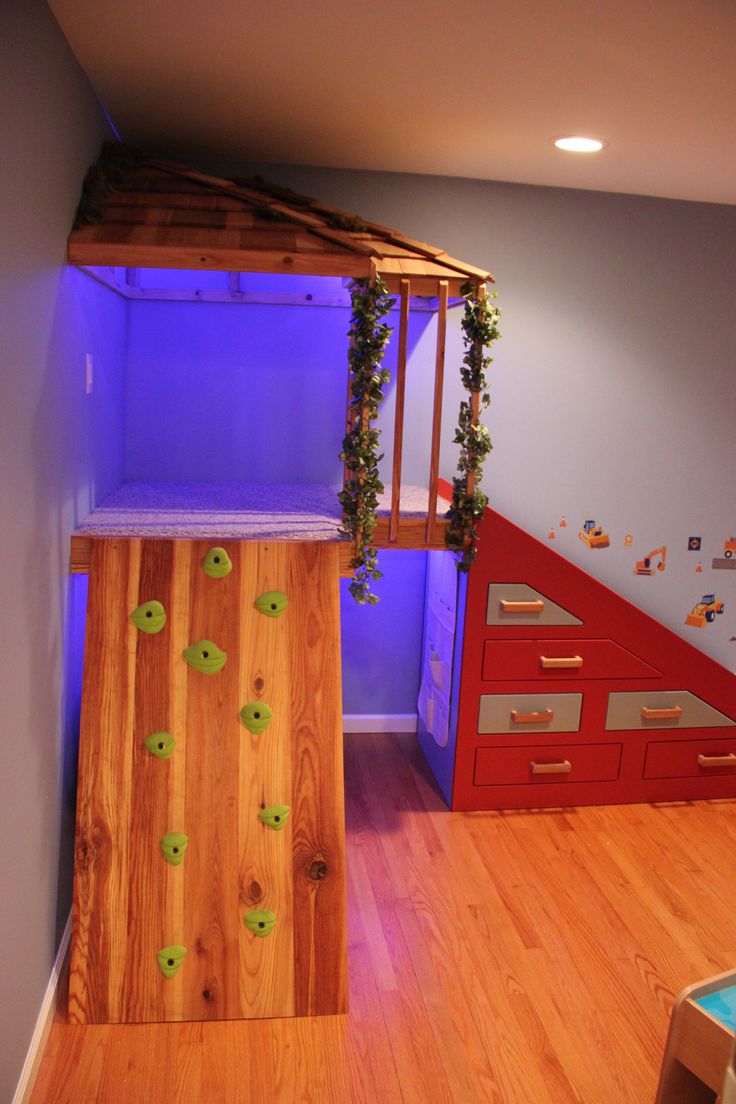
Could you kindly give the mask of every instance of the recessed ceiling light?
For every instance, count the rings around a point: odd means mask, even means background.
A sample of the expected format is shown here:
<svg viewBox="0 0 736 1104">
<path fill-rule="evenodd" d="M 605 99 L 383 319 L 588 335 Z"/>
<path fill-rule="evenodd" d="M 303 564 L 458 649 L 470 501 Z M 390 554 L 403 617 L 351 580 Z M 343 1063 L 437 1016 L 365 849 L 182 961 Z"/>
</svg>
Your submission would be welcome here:
<svg viewBox="0 0 736 1104">
<path fill-rule="evenodd" d="M 558 148 L 566 151 L 588 153 L 600 151 L 604 147 L 604 142 L 600 140 L 581 136 L 563 136 L 554 140 L 554 145 Z"/>
</svg>

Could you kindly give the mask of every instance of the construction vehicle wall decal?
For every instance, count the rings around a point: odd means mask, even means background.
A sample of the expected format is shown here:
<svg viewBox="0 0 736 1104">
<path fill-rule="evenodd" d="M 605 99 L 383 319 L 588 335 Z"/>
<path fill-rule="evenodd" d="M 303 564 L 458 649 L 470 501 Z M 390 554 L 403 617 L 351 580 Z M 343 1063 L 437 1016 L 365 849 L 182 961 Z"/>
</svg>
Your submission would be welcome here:
<svg viewBox="0 0 736 1104">
<path fill-rule="evenodd" d="M 596 525 L 595 520 L 585 520 L 583 527 L 579 532 L 580 539 L 584 541 L 589 548 L 607 548 L 610 544 L 609 535 L 604 532 L 602 527 Z"/>
<path fill-rule="evenodd" d="M 667 546 L 662 546 L 648 553 L 643 559 L 639 560 L 633 570 L 633 574 L 637 575 L 650 576 L 654 575 L 658 571 L 663 573 L 666 567 Z M 652 561 L 659 556 L 659 561 L 654 565 Z"/>
<path fill-rule="evenodd" d="M 701 600 L 695 605 L 690 613 L 685 617 L 685 624 L 695 627 L 701 628 L 705 627 L 706 623 L 710 623 L 714 621 L 717 614 L 719 615 L 724 612 L 724 602 L 713 594 L 707 594 L 702 596 Z"/>
<path fill-rule="evenodd" d="M 725 540 L 723 546 L 723 556 L 713 558 L 712 563 L 712 568 L 722 570 L 736 570 L 736 537 L 732 536 Z"/>
</svg>

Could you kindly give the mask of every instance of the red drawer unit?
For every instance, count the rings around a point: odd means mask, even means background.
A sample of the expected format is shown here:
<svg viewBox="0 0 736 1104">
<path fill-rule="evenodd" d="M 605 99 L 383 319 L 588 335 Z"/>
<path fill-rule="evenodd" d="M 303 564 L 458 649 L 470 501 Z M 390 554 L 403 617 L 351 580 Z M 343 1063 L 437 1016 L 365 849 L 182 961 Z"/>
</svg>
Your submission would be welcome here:
<svg viewBox="0 0 736 1104">
<path fill-rule="evenodd" d="M 730 774 L 736 781 L 736 735 L 731 740 L 715 739 L 706 739 L 650 742 L 647 746 L 644 773 L 645 778 L 699 778 L 706 779 Z"/>
<path fill-rule="evenodd" d="M 589 640 L 577 638 L 573 639 L 511 640 L 486 640 L 483 648 L 482 679 L 492 681 L 527 681 L 531 680 L 550 681 L 577 679 L 623 679 L 658 678 L 661 672 L 612 640 Z"/>
<path fill-rule="evenodd" d="M 622 744 L 564 744 L 560 745 L 541 745 L 493 748 L 481 747 L 476 750 L 474 781 L 476 786 L 576 784 L 580 782 L 611 781 L 619 777 Z"/>
<path fill-rule="evenodd" d="M 452 689 L 448 698 L 449 734 L 442 747 L 420 723 L 420 743 L 450 806 L 455 809 L 475 810 L 736 796 L 736 676 L 572 563 L 492 510 L 486 509 L 480 528 L 477 561 L 458 585 Z"/>
</svg>

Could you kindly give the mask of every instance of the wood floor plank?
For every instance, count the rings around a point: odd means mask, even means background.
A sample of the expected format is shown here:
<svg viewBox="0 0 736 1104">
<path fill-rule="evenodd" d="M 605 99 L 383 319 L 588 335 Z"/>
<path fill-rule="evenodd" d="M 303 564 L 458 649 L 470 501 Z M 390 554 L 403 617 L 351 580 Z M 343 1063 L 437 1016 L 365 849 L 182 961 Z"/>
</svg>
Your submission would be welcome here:
<svg viewBox="0 0 736 1104">
<path fill-rule="evenodd" d="M 450 813 L 441 801 L 410 736 L 350 734 L 345 743 L 351 1011 L 348 1016 L 108 1027 L 78 1026 L 57 1018 L 41 1066 L 31 1104 L 276 1104 L 467 1104 L 641 1104 L 653 1100 L 672 1002 L 684 985 L 732 966 L 736 953 L 736 801 L 610 807 L 536 813 Z"/>
</svg>

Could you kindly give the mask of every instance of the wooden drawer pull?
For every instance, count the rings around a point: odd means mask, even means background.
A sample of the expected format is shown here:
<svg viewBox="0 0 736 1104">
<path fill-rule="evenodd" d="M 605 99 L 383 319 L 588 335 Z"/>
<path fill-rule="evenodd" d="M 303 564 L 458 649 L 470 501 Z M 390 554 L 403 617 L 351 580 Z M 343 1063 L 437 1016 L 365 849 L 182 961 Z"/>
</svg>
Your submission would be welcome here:
<svg viewBox="0 0 736 1104">
<path fill-rule="evenodd" d="M 500 600 L 501 613 L 536 613 L 541 612 L 544 608 L 544 603 L 541 599 L 525 601 Z"/>
<path fill-rule="evenodd" d="M 732 753 L 722 755 L 717 755 L 709 756 L 701 754 L 697 755 L 697 761 L 700 767 L 732 767 L 736 768 L 736 754 Z"/>
<path fill-rule="evenodd" d="M 572 769 L 571 761 L 565 760 L 560 762 L 544 763 L 538 763 L 532 760 L 530 764 L 532 774 L 565 774 L 570 773 Z"/>
<path fill-rule="evenodd" d="M 678 706 L 663 708 L 652 708 L 644 706 L 641 709 L 641 715 L 643 720 L 668 719 L 679 719 L 682 715 L 682 707 Z"/>
<path fill-rule="evenodd" d="M 566 657 L 554 657 L 540 656 L 540 664 L 543 669 L 580 668 L 583 666 L 583 658 L 577 655 Z"/>
<path fill-rule="evenodd" d="M 526 713 L 511 709 L 511 719 L 514 724 L 525 724 L 546 723 L 551 722 L 554 718 L 554 712 L 550 709 L 546 709 L 542 711 Z"/>
</svg>

